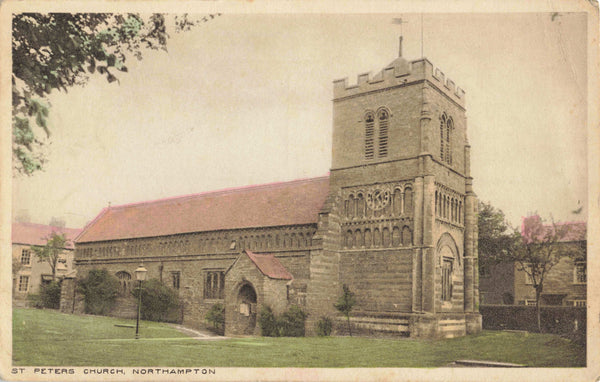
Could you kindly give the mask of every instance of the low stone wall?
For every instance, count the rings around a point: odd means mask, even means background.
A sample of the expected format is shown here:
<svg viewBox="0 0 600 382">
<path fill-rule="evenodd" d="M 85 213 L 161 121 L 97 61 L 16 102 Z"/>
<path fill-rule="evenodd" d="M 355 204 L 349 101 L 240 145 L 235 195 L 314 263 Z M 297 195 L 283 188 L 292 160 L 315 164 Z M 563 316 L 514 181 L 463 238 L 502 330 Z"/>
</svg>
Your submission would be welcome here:
<svg viewBox="0 0 600 382">
<path fill-rule="evenodd" d="M 483 329 L 500 330 L 506 329 L 517 330 L 537 331 L 537 314 L 535 306 L 495 305 L 481 305 L 480 310 L 483 320 Z M 543 332 L 558 334 L 586 333 L 586 319 L 587 309 L 583 307 L 549 306 L 543 306 L 541 309 L 541 324 Z"/>
<path fill-rule="evenodd" d="M 481 331 L 481 316 L 476 313 L 469 314 L 459 313 L 426 314 L 412 313 L 372 313 L 361 312 L 351 315 L 350 320 L 351 331 L 353 335 L 373 337 L 404 337 L 427 338 L 450 338 L 463 336 Z M 349 335 L 347 318 L 341 316 L 335 316 L 333 335 Z"/>
</svg>

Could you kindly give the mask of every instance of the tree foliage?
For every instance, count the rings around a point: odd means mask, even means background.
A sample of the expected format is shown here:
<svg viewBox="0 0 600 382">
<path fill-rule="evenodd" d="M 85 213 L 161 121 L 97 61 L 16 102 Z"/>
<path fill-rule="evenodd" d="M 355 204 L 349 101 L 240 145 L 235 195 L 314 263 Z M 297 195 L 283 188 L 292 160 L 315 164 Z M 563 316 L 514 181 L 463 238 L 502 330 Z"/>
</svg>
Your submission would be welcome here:
<svg viewBox="0 0 600 382">
<path fill-rule="evenodd" d="M 511 253 L 515 250 L 515 246 L 518 242 L 520 235 L 516 229 L 510 226 L 505 217 L 503 211 L 494 207 L 489 203 L 479 201 L 478 209 L 478 246 L 479 260 L 481 265 L 487 266 L 507 261 L 511 261 Z"/>
<path fill-rule="evenodd" d="M 223 334 L 224 330 L 225 316 L 225 310 L 224 305 L 220 303 L 215 303 L 210 309 L 205 316 L 205 320 L 213 326 L 213 327 L 219 334 Z"/>
<path fill-rule="evenodd" d="M 180 310 L 181 306 L 177 292 L 162 283 L 157 279 L 150 279 L 142 284 L 142 297 L 141 318 L 146 320 L 164 322 L 174 322 L 180 320 Z M 136 299 L 139 299 L 139 287 L 135 287 L 132 292 Z"/>
<path fill-rule="evenodd" d="M 79 293 L 83 294 L 85 305 L 85 312 L 91 314 L 104 315 L 110 312 L 114 305 L 119 291 L 120 285 L 119 280 L 105 269 L 91 269 L 84 279 L 79 280 L 77 288 Z"/>
<path fill-rule="evenodd" d="M 541 331 L 540 304 L 540 298 L 544 288 L 544 283 L 549 272 L 564 257 L 576 258 L 585 256 L 585 249 L 584 240 L 579 240 L 573 244 L 569 242 L 575 237 L 581 239 L 586 238 L 585 225 L 569 224 L 557 224 L 553 220 L 547 225 L 539 216 L 535 215 L 524 219 L 521 230 L 520 239 L 511 255 L 512 260 L 517 264 L 517 269 L 524 272 L 530 280 L 536 295 L 536 305 L 538 324 L 538 330 Z"/>
<path fill-rule="evenodd" d="M 155 14 L 145 17 L 138 14 L 82 13 L 20 13 L 12 16 L 12 51 L 13 65 L 12 80 L 13 166 L 16 174 L 30 174 L 41 169 L 45 161 L 42 149 L 51 132 L 48 123 L 49 109 L 48 96 L 53 90 L 66 91 L 74 85 L 84 85 L 92 74 L 96 73 L 106 78 L 109 83 L 118 82 L 118 73 L 127 72 L 126 60 L 130 55 L 142 60 L 143 50 L 167 50 L 168 37 L 165 14 Z M 186 15 L 174 17 L 175 31 L 189 30 L 192 26 L 216 16 L 212 15 L 194 21 Z"/>
<path fill-rule="evenodd" d="M 352 336 L 351 330 L 350 319 L 350 313 L 356 303 L 355 295 L 350 290 L 348 286 L 344 284 L 343 287 L 343 293 L 338 300 L 333 306 L 344 315 L 347 319 L 347 323 L 348 327 L 349 335 Z"/>
<path fill-rule="evenodd" d="M 56 268 L 58 261 L 66 246 L 67 240 L 64 234 L 60 234 L 54 231 L 46 240 L 46 245 L 42 246 L 31 246 L 34 253 L 39 260 L 47 262 L 50 266 L 52 271 L 52 275 L 53 281 L 56 277 Z"/>
</svg>

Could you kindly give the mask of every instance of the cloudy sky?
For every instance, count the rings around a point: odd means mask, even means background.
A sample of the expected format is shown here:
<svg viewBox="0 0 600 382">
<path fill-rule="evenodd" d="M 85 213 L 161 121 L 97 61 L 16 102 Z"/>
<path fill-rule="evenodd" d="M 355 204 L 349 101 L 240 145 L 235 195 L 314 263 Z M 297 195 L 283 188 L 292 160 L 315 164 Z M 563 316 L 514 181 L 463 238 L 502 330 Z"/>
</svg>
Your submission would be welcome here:
<svg viewBox="0 0 600 382">
<path fill-rule="evenodd" d="M 186 33 L 171 33 L 168 52 L 147 52 L 142 62 L 132 58 L 128 63 L 129 73 L 119 75 L 120 83 L 108 84 L 104 78 L 92 77 L 87 86 L 52 95 L 50 123 L 53 131 L 46 169 L 30 177 L 18 177 L 13 180 L 13 218 L 27 214 L 33 222 L 48 223 L 52 216 L 64 219 L 68 227 L 81 227 L 96 216 L 103 207 L 226 188 L 326 175 L 331 163 L 332 80 L 345 77 L 355 83 L 357 73 L 377 72 L 397 56 L 400 26 L 392 23 L 393 18 L 403 18 L 404 56 L 409 59 L 420 59 L 421 53 L 466 91 L 469 141 L 472 147 L 472 171 L 477 196 L 503 210 L 513 224 L 519 224 L 521 217 L 533 212 L 560 220 L 583 220 L 587 211 L 587 127 L 586 14 L 566 13 L 490 14 L 425 14 L 422 19 L 418 14 L 387 13 L 374 15 L 308 14 L 281 15 L 225 14 Z M 571 214 L 579 206 L 584 206 L 583 215 Z"/>
</svg>

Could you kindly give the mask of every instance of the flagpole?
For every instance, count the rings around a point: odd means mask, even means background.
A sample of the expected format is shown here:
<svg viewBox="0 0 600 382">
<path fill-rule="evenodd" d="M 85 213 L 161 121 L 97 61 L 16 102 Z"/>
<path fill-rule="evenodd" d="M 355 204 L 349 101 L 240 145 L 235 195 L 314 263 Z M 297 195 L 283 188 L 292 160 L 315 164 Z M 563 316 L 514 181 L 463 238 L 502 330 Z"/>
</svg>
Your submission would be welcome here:
<svg viewBox="0 0 600 382">
<path fill-rule="evenodd" d="M 421 13 L 421 58 L 423 58 L 424 57 L 423 52 L 423 13 Z"/>
</svg>

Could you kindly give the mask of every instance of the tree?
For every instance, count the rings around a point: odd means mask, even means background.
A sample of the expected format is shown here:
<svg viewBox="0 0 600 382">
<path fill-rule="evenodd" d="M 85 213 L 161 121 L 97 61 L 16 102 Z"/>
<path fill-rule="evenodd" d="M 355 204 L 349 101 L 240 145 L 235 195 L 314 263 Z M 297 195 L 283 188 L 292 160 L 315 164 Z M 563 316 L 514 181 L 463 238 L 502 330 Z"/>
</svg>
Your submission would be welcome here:
<svg viewBox="0 0 600 382">
<path fill-rule="evenodd" d="M 343 294 L 333 306 L 344 315 L 347 319 L 347 323 L 350 337 L 352 335 L 351 331 L 350 318 L 350 313 L 356 303 L 356 300 L 353 292 L 351 292 L 348 286 L 344 284 L 343 287 Z"/>
<path fill-rule="evenodd" d="M 83 293 L 85 305 L 85 312 L 91 314 L 103 315 L 108 313 L 113 307 L 119 292 L 120 285 L 119 280 L 105 269 L 91 269 L 85 277 L 79 280 L 77 289 L 79 293 Z"/>
<path fill-rule="evenodd" d="M 142 301 L 141 318 L 146 320 L 164 322 L 174 322 L 180 319 L 180 312 L 181 304 L 177 292 L 173 289 L 165 285 L 157 279 L 154 278 L 147 281 L 142 284 Z M 140 288 L 139 287 L 132 290 L 132 295 L 139 299 Z"/>
<path fill-rule="evenodd" d="M 48 124 L 49 106 L 48 97 L 53 90 L 66 91 L 74 85 L 84 85 L 92 74 L 97 73 L 105 77 L 108 82 L 118 82 L 117 72 L 127 72 L 126 60 L 130 54 L 141 60 L 143 51 L 161 49 L 166 51 L 168 37 L 165 16 L 158 13 L 145 18 L 137 14 L 81 13 L 20 13 L 12 16 L 12 52 L 13 64 L 12 81 L 13 167 L 15 174 L 30 174 L 41 169 L 45 161 L 43 148 L 51 132 Z M 191 26 L 207 21 L 221 14 L 213 14 L 194 21 L 186 15 L 174 16 L 175 32 L 189 30 Z"/>
<path fill-rule="evenodd" d="M 478 249 L 480 265 L 484 266 L 488 266 L 512 260 L 510 255 L 513 251 L 520 235 L 516 229 L 510 226 L 505 217 L 503 211 L 494 207 L 488 202 L 482 202 L 480 201 L 478 205 Z"/>
<path fill-rule="evenodd" d="M 585 246 L 580 244 L 573 245 L 568 242 L 573 230 L 581 228 L 584 232 L 577 232 L 578 239 L 585 237 L 585 227 L 572 224 L 557 224 L 552 220 L 550 224 L 546 224 L 539 216 L 535 215 L 523 220 L 520 239 L 512 253 L 512 258 L 516 263 L 519 270 L 524 272 L 529 279 L 535 291 L 537 320 L 538 331 L 541 331 L 541 321 L 540 298 L 544 288 L 545 278 L 552 268 L 564 257 L 576 257 L 583 256 L 585 252 Z"/>
<path fill-rule="evenodd" d="M 32 249 L 37 258 L 41 261 L 45 261 L 50 265 L 52 272 L 52 279 L 55 280 L 56 276 L 56 267 L 59 259 L 65 248 L 67 241 L 65 234 L 61 234 L 54 232 L 46 239 L 46 245 L 42 246 L 32 246 Z"/>
<path fill-rule="evenodd" d="M 222 334 L 224 332 L 225 314 L 225 310 L 224 305 L 220 303 L 215 303 L 207 313 L 204 319 L 211 324 L 216 331 Z"/>
</svg>

